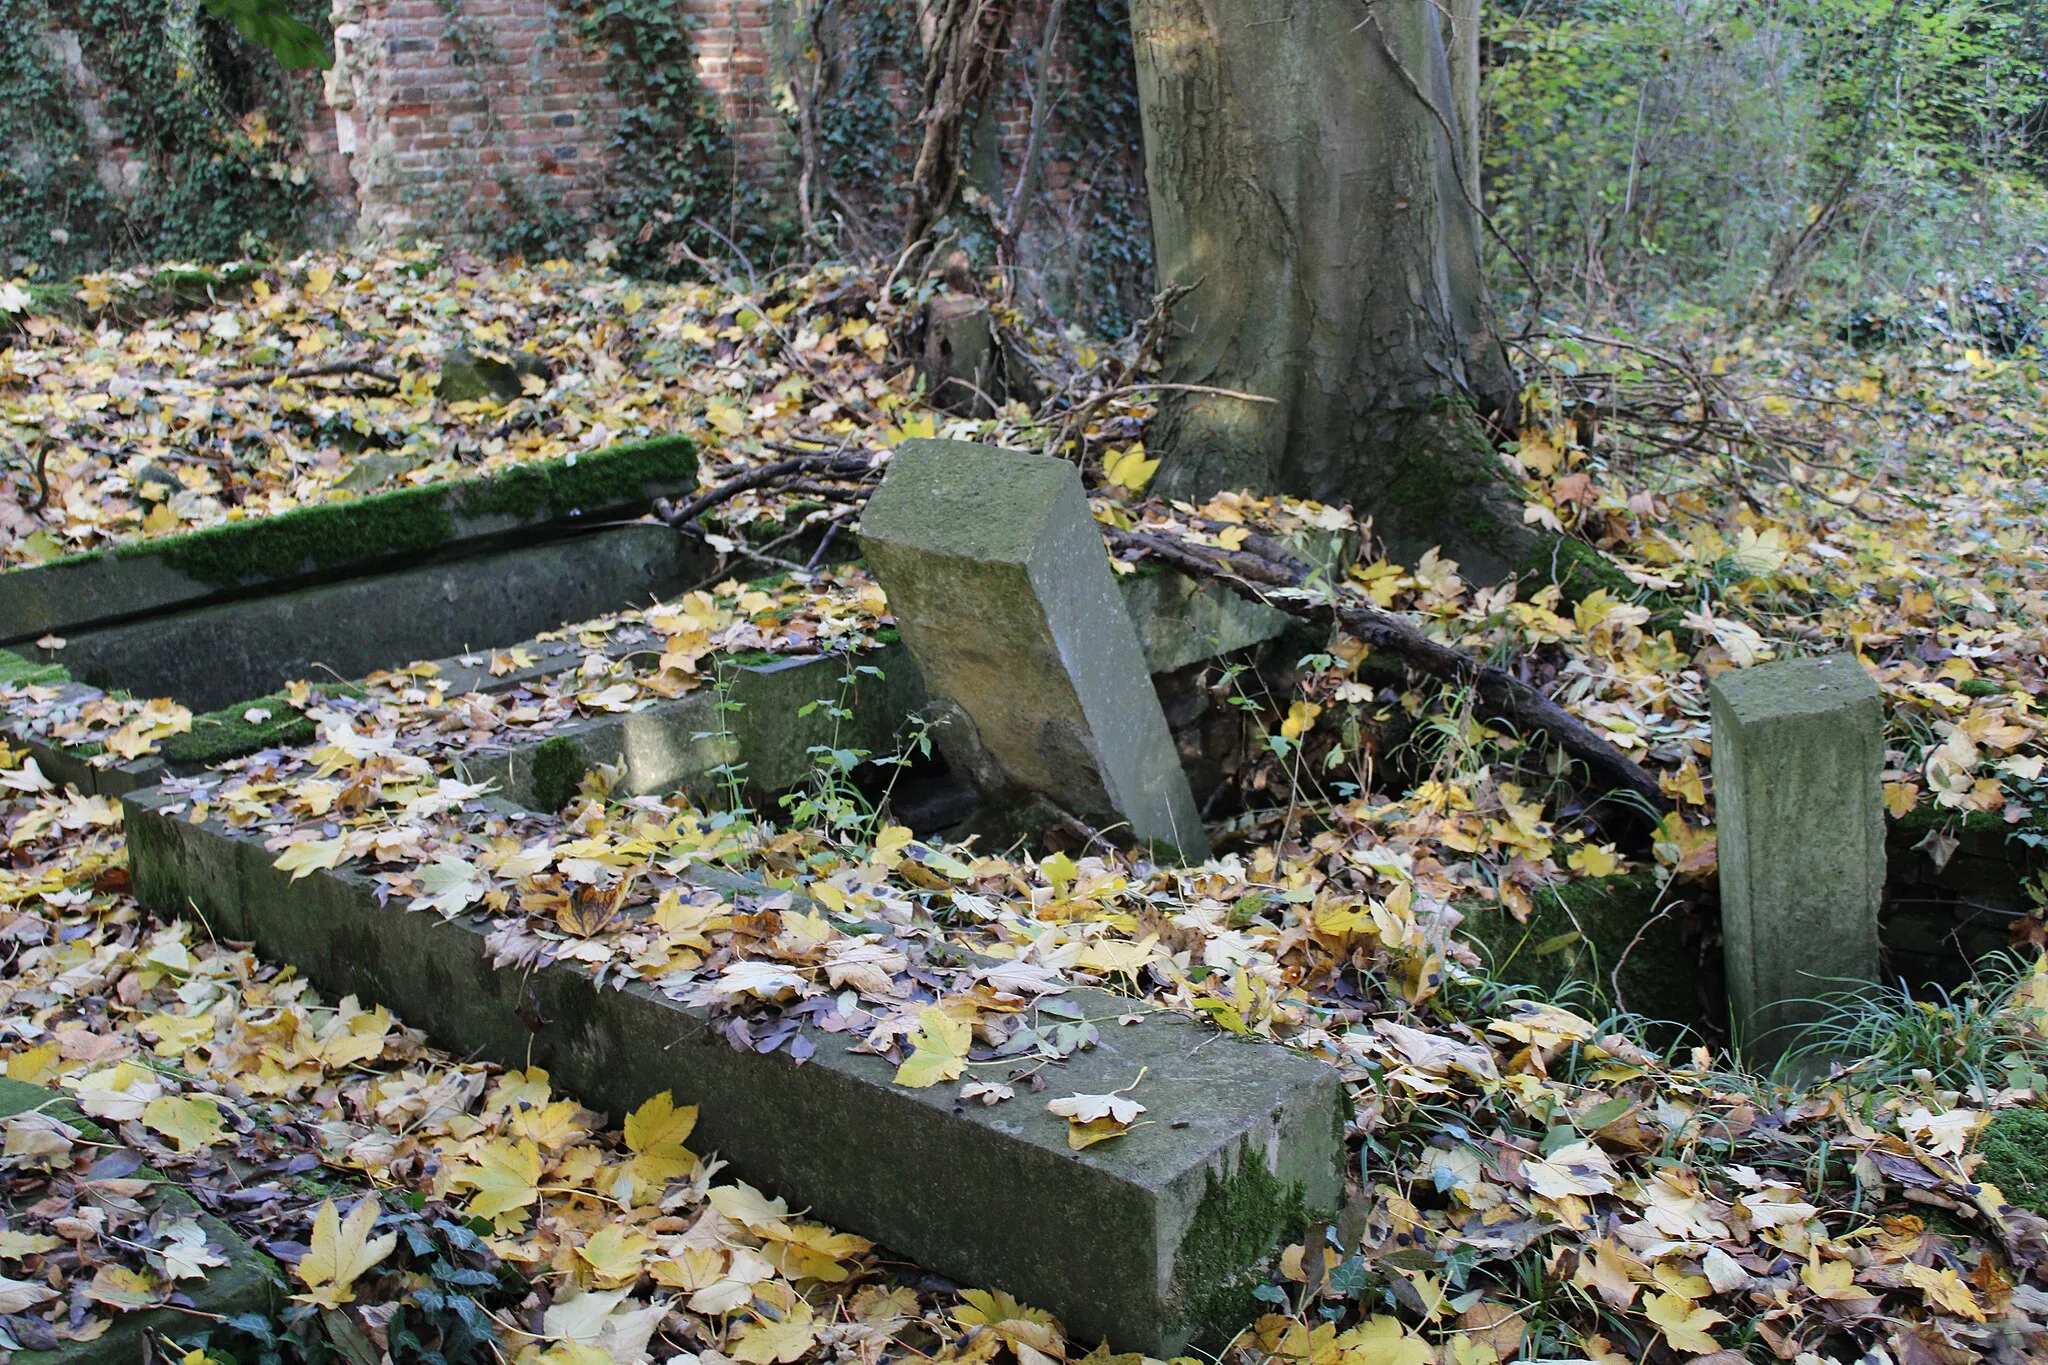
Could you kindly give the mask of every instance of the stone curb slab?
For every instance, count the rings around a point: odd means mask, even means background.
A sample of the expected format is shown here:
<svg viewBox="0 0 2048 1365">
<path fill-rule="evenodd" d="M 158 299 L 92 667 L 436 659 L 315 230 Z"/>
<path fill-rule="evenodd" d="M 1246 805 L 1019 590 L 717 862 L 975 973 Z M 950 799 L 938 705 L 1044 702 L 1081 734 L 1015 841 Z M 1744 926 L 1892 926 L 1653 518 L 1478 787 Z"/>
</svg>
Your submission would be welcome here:
<svg viewBox="0 0 2048 1365">
<path fill-rule="evenodd" d="M 1334 1210 L 1341 1202 L 1346 1098 L 1335 1069 L 1272 1044 L 1233 1038 L 1175 1014 L 1143 1010 L 1130 1026 L 1114 1022 L 1140 1006 L 1097 990 L 1061 997 L 1100 1021 L 1103 1043 L 1046 1072 L 1047 1089 L 991 1107 L 956 1102 L 953 1086 L 904 1090 L 886 1059 L 851 1052 L 848 1036 L 815 1032 L 816 1055 L 799 1066 L 785 1052 L 735 1051 L 708 1012 L 679 1005 L 643 983 L 599 989 L 581 964 L 558 962 L 528 973 L 492 967 L 485 922 L 379 906 L 371 879 L 346 870 L 291 881 L 256 837 L 163 811 L 175 799 L 157 789 L 123 799 L 135 894 L 148 907 L 199 918 L 219 937 L 253 941 L 265 956 L 294 964 L 325 990 L 388 1006 L 443 1047 L 510 1066 L 543 1065 L 564 1089 L 616 1118 L 663 1089 L 702 1107 L 696 1142 L 729 1158 L 736 1174 L 965 1284 L 999 1288 L 1059 1314 L 1074 1340 L 1170 1356 L 1195 1339 L 1224 1340 L 1258 1307 L 1248 1294 L 1251 1268 L 1306 1218 Z M 1116 1140 L 1073 1153 L 1045 1099 L 1132 1085 L 1149 1122 Z"/>
<path fill-rule="evenodd" d="M 689 492 L 697 485 L 695 444 L 675 435 L 503 470 L 493 476 L 412 487 L 235 522 L 183 535 L 119 546 L 108 551 L 0 573 L 0 645 L 308 581 L 325 581 L 517 538 L 526 540 L 606 520 L 642 515 L 657 497 Z"/>
<path fill-rule="evenodd" d="M 1712 761 L 1719 837 L 1721 918 L 1733 1030 L 1747 1057 L 1766 1063 L 1796 1041 L 1796 1029 L 1827 1014 L 1819 999 L 1880 978 L 1879 914 L 1886 871 L 1885 818 L 1881 782 L 1884 754 L 1882 694 L 1861 664 L 1851 656 L 1779 661 L 1722 673 L 1711 684 Z"/>
<path fill-rule="evenodd" d="M 103 628 L 72 632 L 61 651 L 17 645 L 18 652 L 39 662 L 62 664 L 73 677 L 145 697 L 170 696 L 197 711 L 266 695 L 293 678 L 352 678 L 398 661 L 436 655 L 452 644 L 488 645 L 533 634 L 555 623 L 649 602 L 681 590 L 701 572 L 708 554 L 659 525 L 627 525 L 378 574 L 210 605 Z"/>
</svg>

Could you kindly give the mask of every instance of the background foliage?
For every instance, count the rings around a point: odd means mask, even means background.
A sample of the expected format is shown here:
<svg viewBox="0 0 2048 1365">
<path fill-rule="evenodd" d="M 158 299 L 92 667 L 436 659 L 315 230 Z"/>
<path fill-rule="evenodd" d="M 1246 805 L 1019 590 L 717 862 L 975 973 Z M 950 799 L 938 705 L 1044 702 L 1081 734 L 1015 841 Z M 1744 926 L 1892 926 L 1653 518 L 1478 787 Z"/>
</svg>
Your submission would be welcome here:
<svg viewBox="0 0 2048 1365">
<path fill-rule="evenodd" d="M 71 273 L 142 259 L 220 259 L 261 252 L 303 237 L 314 201 L 300 136 L 318 101 L 318 76 L 293 76 L 191 0 L 0 0 L 0 236 L 7 272 Z M 90 127 L 70 84 L 61 34 L 73 38 L 104 87 L 98 99 L 98 127 Z M 142 172 L 128 192 L 104 182 L 98 152 L 103 145 L 125 147 Z M 299 14 L 326 38 L 325 5 L 299 0 Z"/>
<path fill-rule="evenodd" d="M 1910 291 L 1943 269 L 1972 276 L 1998 268 L 2041 241 L 2048 210 L 2037 176 L 2045 165 L 2040 135 L 2048 100 L 2043 4 L 2033 0 L 1530 0 L 1495 12 L 1489 38 L 1487 189 L 1496 225 L 1531 263 L 1546 293 L 1595 308 L 1677 294 L 1708 305 L 1832 296 L 1853 300 Z M 1502 252 L 1492 277 L 1510 297 L 1528 284 Z"/>
</svg>

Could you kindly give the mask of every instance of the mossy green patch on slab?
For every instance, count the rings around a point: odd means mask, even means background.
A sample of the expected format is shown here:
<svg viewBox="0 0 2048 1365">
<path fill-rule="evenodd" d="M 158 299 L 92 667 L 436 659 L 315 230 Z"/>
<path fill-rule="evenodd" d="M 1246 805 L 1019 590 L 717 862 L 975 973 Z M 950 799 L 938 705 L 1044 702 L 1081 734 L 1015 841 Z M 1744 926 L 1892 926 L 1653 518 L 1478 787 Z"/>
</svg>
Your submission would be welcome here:
<svg viewBox="0 0 2048 1365">
<path fill-rule="evenodd" d="M 2048 1113 L 2033 1108 L 2003 1111 L 1983 1130 L 1977 1146 L 1984 1159 L 1974 1174 L 1979 1181 L 1994 1184 L 2010 1203 L 2042 1213 L 2048 1213 Z"/>
<path fill-rule="evenodd" d="M 187 766 L 206 766 L 270 748 L 300 745 L 311 741 L 317 731 L 314 722 L 282 693 L 242 701 L 214 711 L 194 715 L 191 730 L 167 738 L 159 749 L 166 762 Z M 355 684 L 316 684 L 313 690 L 322 695 L 363 696 L 363 689 Z"/>
<path fill-rule="evenodd" d="M 1266 1281 L 1265 1263 L 1275 1250 L 1298 1237 L 1311 1220 L 1302 1183 L 1283 1181 L 1268 1170 L 1260 1154 L 1247 1143 L 1239 1152 L 1235 1169 L 1225 1173 L 1209 1172 L 1203 1198 L 1178 1249 L 1173 1272 L 1174 1296 L 1191 1343 L 1216 1349 L 1224 1345 L 1262 1312 L 1253 1290 Z"/>
<path fill-rule="evenodd" d="M 559 811 L 575 797 L 588 769 L 586 758 L 578 745 L 568 737 L 556 736 L 541 743 L 534 751 L 531 782 L 535 805 L 542 811 Z"/>
<path fill-rule="evenodd" d="M 70 681 L 69 674 L 61 665 L 40 663 L 10 651 L 0 650 L 0 684 L 31 685 L 53 685 Z"/>
<path fill-rule="evenodd" d="M 1590 986 L 1610 1007 L 1623 1008 L 1651 1018 L 1696 1025 L 1703 1018 L 1698 996 L 1699 963 L 1684 939 L 1684 917 L 1659 902 L 1660 881 L 1649 871 L 1580 879 L 1537 890 L 1528 921 L 1518 921 L 1500 904 L 1474 899 L 1456 905 L 1465 917 L 1458 932 L 1478 948 L 1491 973 L 1503 981 L 1554 993 L 1575 982 Z M 1617 976 L 1622 999 L 1614 999 Z"/>
<path fill-rule="evenodd" d="M 490 477 L 403 488 L 123 546 L 115 552 L 122 558 L 154 556 L 199 582 L 228 588 L 362 563 L 428 553 L 474 529 L 503 531 L 506 527 L 472 528 L 467 523 L 489 519 L 528 522 L 630 512 L 644 507 L 655 489 L 680 490 L 694 485 L 697 465 L 694 443 L 679 435 L 626 444 L 551 461 L 514 466 Z"/>
</svg>

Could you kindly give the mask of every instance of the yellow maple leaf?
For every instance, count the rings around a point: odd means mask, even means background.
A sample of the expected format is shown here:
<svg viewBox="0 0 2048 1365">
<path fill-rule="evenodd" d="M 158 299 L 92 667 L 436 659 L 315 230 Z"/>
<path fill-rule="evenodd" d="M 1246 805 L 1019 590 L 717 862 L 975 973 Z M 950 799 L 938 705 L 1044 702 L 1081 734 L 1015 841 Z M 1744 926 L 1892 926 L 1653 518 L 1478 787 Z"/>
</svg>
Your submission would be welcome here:
<svg viewBox="0 0 2048 1365">
<path fill-rule="evenodd" d="M 1568 856 L 1567 863 L 1572 869 L 1591 877 L 1606 877 L 1612 875 L 1620 867 L 1620 860 L 1613 845 L 1609 844 L 1596 845 L 1586 844 L 1578 847 Z"/>
<path fill-rule="evenodd" d="M 649 1238 L 614 1222 L 603 1227 L 576 1251 L 577 1258 L 590 1268 L 595 1281 L 600 1287 L 609 1288 L 637 1279 L 647 1254 L 655 1249 L 655 1243 Z"/>
<path fill-rule="evenodd" d="M 624 1134 L 627 1147 L 635 1154 L 631 1167 L 637 1179 L 657 1191 L 671 1181 L 688 1176 L 697 1168 L 697 1157 L 683 1145 L 693 1130 L 698 1116 L 696 1106 L 675 1107 L 670 1091 L 663 1091 L 647 1100 L 625 1120 Z"/>
<path fill-rule="evenodd" d="M 1342 1352 L 1344 1365 L 1429 1365 L 1436 1357 L 1428 1342 L 1410 1331 L 1397 1318 L 1390 1315 L 1376 1315 L 1337 1336 L 1336 1343 Z"/>
<path fill-rule="evenodd" d="M 1160 466 L 1160 459 L 1147 459 L 1143 442 L 1137 442 L 1123 450 L 1107 456 L 1104 462 L 1104 476 L 1113 485 L 1134 492 L 1142 491 Z"/>
<path fill-rule="evenodd" d="M 274 866 L 290 873 L 295 881 L 315 871 L 332 870 L 346 859 L 348 851 L 348 841 L 343 838 L 324 840 L 307 840 L 292 844 L 274 860 Z"/>
<path fill-rule="evenodd" d="M 1978 1322 L 1986 1322 L 1986 1314 L 1969 1289 L 1953 1268 L 1937 1269 L 1907 1262 L 1900 1267 L 1901 1278 L 1922 1291 L 1930 1305 L 1942 1311 Z"/>
<path fill-rule="evenodd" d="M 1805 1286 L 1819 1297 L 1836 1300 L 1851 1300 L 1869 1297 L 1868 1292 L 1859 1288 L 1854 1284 L 1854 1267 L 1845 1260 L 1823 1262 L 1813 1259 L 1801 1270 L 1800 1279 Z"/>
<path fill-rule="evenodd" d="M 788 1365 L 802 1358 L 816 1342 L 815 1318 L 808 1304 L 798 1299 L 778 1321 L 761 1318 L 739 1329 L 738 1344 L 730 1353 L 734 1359 L 754 1365 Z"/>
<path fill-rule="evenodd" d="M 180 1154 L 198 1151 L 222 1138 L 224 1123 L 219 1107 L 209 1096 L 159 1096 L 144 1107 L 141 1118 L 145 1126 L 171 1140 Z"/>
<path fill-rule="evenodd" d="M 1723 1315 L 1695 1304 L 1681 1295 L 1665 1291 L 1647 1299 L 1643 1310 L 1646 1317 L 1655 1324 L 1675 1350 L 1694 1355 L 1713 1354 L 1721 1349 L 1707 1329 L 1727 1320 Z"/>
<path fill-rule="evenodd" d="M 1296 742 L 1313 727 L 1323 708 L 1318 705 L 1297 699 L 1291 705 L 1281 725 L 1282 738 Z"/>
<path fill-rule="evenodd" d="M 55 1072 L 60 1061 L 60 1054 L 56 1043 L 52 1041 L 9 1055 L 6 1064 L 7 1079 L 38 1085 Z"/>
<path fill-rule="evenodd" d="M 380 1209 L 375 1198 L 364 1198 L 355 1205 L 344 1222 L 331 1199 L 324 1202 L 316 1213 L 310 1249 L 292 1271 L 309 1292 L 292 1296 L 294 1300 L 332 1309 L 354 1300 L 352 1285 L 363 1274 L 384 1260 L 396 1246 L 395 1232 L 375 1239 L 368 1237 Z"/>
<path fill-rule="evenodd" d="M 936 1006 L 927 1006 L 919 1013 L 919 1028 L 910 1038 L 914 1051 L 899 1066 L 894 1079 L 899 1086 L 920 1089 L 957 1078 L 965 1072 L 973 1032 L 969 1025 L 951 1017 Z"/>
<path fill-rule="evenodd" d="M 500 1141 L 486 1145 L 476 1159 L 476 1169 L 462 1174 L 458 1179 L 476 1190 L 466 1209 L 471 1215 L 493 1219 L 533 1203 L 538 1199 L 541 1162 L 537 1147 L 530 1139 L 516 1142 Z"/>
</svg>

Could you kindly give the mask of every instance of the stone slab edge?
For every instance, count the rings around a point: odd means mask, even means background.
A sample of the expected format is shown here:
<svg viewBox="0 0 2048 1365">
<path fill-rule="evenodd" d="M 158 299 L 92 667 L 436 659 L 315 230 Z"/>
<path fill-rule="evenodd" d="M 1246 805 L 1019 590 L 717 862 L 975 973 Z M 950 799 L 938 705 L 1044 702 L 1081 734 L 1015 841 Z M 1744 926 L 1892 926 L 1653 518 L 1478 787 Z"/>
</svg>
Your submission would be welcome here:
<svg viewBox="0 0 2048 1365">
<path fill-rule="evenodd" d="M 458 480 L 325 503 L 0 574 L 0 645 L 292 584 L 315 575 L 326 581 L 430 554 L 459 553 L 516 535 L 524 539 L 645 512 L 655 498 L 689 492 L 696 484 L 695 446 L 687 437 L 673 436 L 620 445 L 540 464 L 513 467 L 486 478 Z M 556 484 L 575 489 L 579 480 L 604 494 L 577 505 L 561 505 Z M 277 568 L 246 572 L 210 567 L 293 557 Z M 637 480 L 633 466 L 646 466 Z"/>
<path fill-rule="evenodd" d="M 223 1221 L 206 1212 L 187 1194 L 155 1169 L 145 1166 L 136 1171 L 136 1177 L 159 1183 L 144 1200 L 145 1206 L 174 1218 L 193 1217 L 205 1231 L 209 1241 L 221 1248 L 228 1264 L 214 1268 L 198 1286 L 182 1286 L 199 1314 L 225 1318 L 251 1312 L 268 1315 L 280 1301 L 282 1277 L 275 1263 L 252 1247 Z M 12 1365 L 81 1365 L 85 1362 L 139 1361 L 148 1358 L 144 1334 L 153 1332 L 166 1339 L 190 1336 L 206 1327 L 206 1318 L 169 1308 L 115 1315 L 108 1330 L 93 1342 L 67 1343 L 55 1350 L 13 1352 Z M 82 1115 L 64 1093 L 0 1077 L 0 1120 L 36 1109 L 80 1129 L 89 1137 L 101 1136 L 100 1126 Z"/>
<path fill-rule="evenodd" d="M 952 1085 L 914 1092 L 894 1085 L 887 1060 L 852 1053 L 846 1036 L 813 1032 L 818 1053 L 807 1063 L 732 1049 L 707 1013 L 677 1004 L 640 982 L 600 989 L 580 964 L 558 962 L 529 973 L 492 968 L 485 921 L 379 906 L 371 879 L 347 870 L 290 881 L 256 837 L 161 811 L 172 798 L 152 790 L 123 799 L 136 897 L 147 906 L 200 919 L 215 936 L 253 941 L 268 958 L 292 963 L 327 991 L 387 1005 L 442 1046 L 511 1066 L 542 1065 L 567 1090 L 615 1119 L 662 1089 L 703 1107 L 695 1143 L 731 1159 L 735 1173 L 964 1283 L 999 1288 L 1059 1313 L 1074 1340 L 1169 1356 L 1218 1322 L 1202 1320 L 1247 1271 L 1245 1192 L 1278 1187 L 1290 1197 L 1251 1210 L 1255 1246 L 1287 1233 L 1288 1212 L 1324 1213 L 1339 1206 L 1346 1099 L 1335 1069 L 1272 1044 L 1236 1039 L 1174 1014 L 1145 1010 L 1135 1025 L 1114 1024 L 1135 1002 L 1090 990 L 1064 997 L 1102 1020 L 1103 1043 L 1048 1071 L 1047 1095 L 1106 1092 L 1136 1081 L 1150 1123 L 1122 1139 L 1075 1153 L 1067 1149 L 1064 1124 L 1028 1091 L 997 1107 L 957 1106 Z"/>
</svg>

